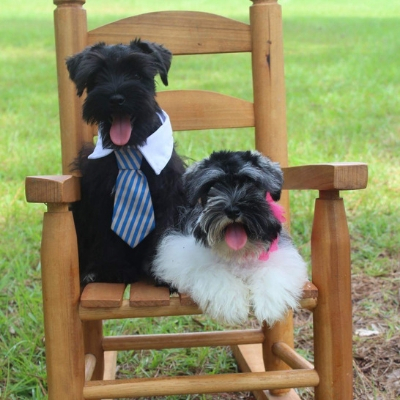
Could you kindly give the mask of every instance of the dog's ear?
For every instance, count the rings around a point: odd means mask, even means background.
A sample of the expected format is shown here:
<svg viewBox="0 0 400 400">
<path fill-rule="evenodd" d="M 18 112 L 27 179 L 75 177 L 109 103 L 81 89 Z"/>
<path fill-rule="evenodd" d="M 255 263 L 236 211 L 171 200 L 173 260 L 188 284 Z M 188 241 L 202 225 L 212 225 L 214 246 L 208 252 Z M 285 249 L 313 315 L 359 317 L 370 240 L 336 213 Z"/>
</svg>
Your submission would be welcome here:
<svg viewBox="0 0 400 400">
<path fill-rule="evenodd" d="M 261 173 L 260 177 L 262 186 L 270 193 L 273 200 L 275 201 L 279 201 L 281 194 L 282 187 L 283 183 L 283 173 L 280 167 L 279 163 L 273 162 L 267 157 L 256 151 L 251 152 L 252 161 L 254 165 Z"/>
<path fill-rule="evenodd" d="M 156 43 L 145 41 L 139 40 L 141 39 L 136 39 L 129 44 L 132 49 L 140 48 L 143 52 L 152 56 L 156 68 L 160 75 L 161 79 L 165 86 L 168 86 L 168 72 L 170 68 L 172 59 L 172 53 L 167 49 L 161 45 Z"/>
<path fill-rule="evenodd" d="M 209 162 L 209 158 L 206 158 L 189 166 L 182 177 L 184 190 L 190 205 L 193 206 L 200 200 L 206 197 L 211 187 L 225 175 L 225 172 L 221 169 L 215 168 L 211 168 L 208 166 Z"/>
<path fill-rule="evenodd" d="M 91 77 L 94 76 L 101 67 L 104 59 L 101 54 L 101 50 L 105 45 L 105 43 L 100 43 L 87 48 L 81 52 L 69 57 L 66 61 L 67 68 L 69 73 L 70 79 L 75 83 L 78 96 L 81 97 L 84 91 L 87 87 Z"/>
<path fill-rule="evenodd" d="M 272 199 L 275 201 L 279 201 L 281 196 L 281 192 L 283 184 L 283 173 L 278 163 L 269 162 L 268 168 L 266 165 L 268 175 L 267 184 L 268 182 L 268 187 L 267 191 L 271 194 Z"/>
</svg>

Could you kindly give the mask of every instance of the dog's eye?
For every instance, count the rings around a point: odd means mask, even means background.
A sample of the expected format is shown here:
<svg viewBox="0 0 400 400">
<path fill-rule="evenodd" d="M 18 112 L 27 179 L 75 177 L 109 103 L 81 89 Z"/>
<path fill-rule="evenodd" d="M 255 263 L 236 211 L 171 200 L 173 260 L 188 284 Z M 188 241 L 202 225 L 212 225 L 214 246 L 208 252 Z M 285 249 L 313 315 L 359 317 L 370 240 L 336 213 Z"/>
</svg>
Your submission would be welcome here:
<svg viewBox="0 0 400 400">
<path fill-rule="evenodd" d="M 207 202 L 207 197 L 208 196 L 204 195 L 200 197 L 198 201 L 201 205 L 204 208 Z"/>
<path fill-rule="evenodd" d="M 211 193 L 212 194 L 213 193 L 215 189 L 214 190 L 214 186 L 211 186 L 208 190 L 209 195 Z"/>
<path fill-rule="evenodd" d="M 142 80 L 141 74 L 140 76 L 138 73 L 136 73 L 133 75 L 133 79 L 138 80 Z"/>
</svg>

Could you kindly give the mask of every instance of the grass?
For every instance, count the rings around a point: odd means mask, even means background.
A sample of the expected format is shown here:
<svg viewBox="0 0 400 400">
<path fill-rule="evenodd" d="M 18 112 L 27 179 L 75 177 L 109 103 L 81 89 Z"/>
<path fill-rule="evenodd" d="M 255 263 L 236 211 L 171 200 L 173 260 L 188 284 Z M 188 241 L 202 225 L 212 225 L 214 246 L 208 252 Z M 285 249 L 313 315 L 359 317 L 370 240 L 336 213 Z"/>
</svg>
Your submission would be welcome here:
<svg viewBox="0 0 400 400">
<path fill-rule="evenodd" d="M 358 399 L 395 399 L 400 390 L 395 375 L 400 367 L 399 347 L 400 333 L 399 303 L 400 261 L 399 246 L 400 204 L 398 200 L 400 189 L 400 103 L 399 90 L 400 6 L 396 0 L 377 3 L 370 0 L 324 2 L 309 0 L 298 2 L 283 0 L 286 76 L 290 165 L 330 161 L 363 161 L 369 164 L 370 177 L 368 190 L 345 193 L 353 251 L 354 329 L 378 327 L 380 334 L 369 338 L 354 335 L 355 377 L 355 394 Z M 46 383 L 41 305 L 39 248 L 43 205 L 27 204 L 24 199 L 24 178 L 28 175 L 60 173 L 59 131 L 52 15 L 53 6 L 50 1 L 2 0 L 0 27 L 2 50 L 0 54 L 0 194 L 1 198 L 0 217 L 0 399 L 45 399 Z M 189 83 L 248 98 L 250 77 L 244 74 L 249 61 L 245 55 L 233 63 L 228 55 L 200 64 L 197 59 L 174 59 L 169 79 L 173 89 Z M 156 354 L 143 352 L 146 361 L 139 364 L 137 353 L 126 353 L 120 357 L 120 375 L 134 372 L 143 375 L 169 373 L 172 364 L 185 373 L 232 371 L 236 368 L 228 349 L 209 352 L 203 349 L 172 351 Z M 244 130 L 231 137 L 224 132 L 214 131 L 203 134 L 182 132 L 176 135 L 181 153 L 195 159 L 205 156 L 215 147 L 235 149 L 252 148 L 252 132 Z M 145 319 L 134 325 L 130 320 L 121 324 L 107 323 L 107 331 L 117 333 L 179 331 L 216 328 L 204 317 L 185 317 L 159 322 Z M 292 234 L 303 255 L 308 256 L 313 201 L 316 193 L 298 192 L 292 194 Z M 142 12 L 154 9 L 155 5 L 132 0 L 89 0 L 90 28 L 126 15 L 129 10 Z M 248 1 L 234 0 L 229 2 L 205 0 L 194 2 L 172 0 L 162 3 L 162 7 L 180 9 L 189 8 L 212 12 L 227 11 L 231 17 L 246 21 Z M 298 345 L 304 353 L 312 357 L 309 341 L 311 334 L 310 316 L 300 312 L 297 316 Z"/>
</svg>

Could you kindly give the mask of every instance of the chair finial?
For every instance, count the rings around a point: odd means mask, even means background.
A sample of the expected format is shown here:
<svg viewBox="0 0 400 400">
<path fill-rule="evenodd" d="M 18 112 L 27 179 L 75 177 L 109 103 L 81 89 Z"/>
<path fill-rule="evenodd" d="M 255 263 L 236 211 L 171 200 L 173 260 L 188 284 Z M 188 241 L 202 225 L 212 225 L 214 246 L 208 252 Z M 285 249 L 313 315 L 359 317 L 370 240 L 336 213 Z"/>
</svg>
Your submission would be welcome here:
<svg viewBox="0 0 400 400">
<path fill-rule="evenodd" d="M 277 0 L 249 0 L 251 1 L 255 4 L 270 3 L 276 3 L 279 1 Z"/>
<path fill-rule="evenodd" d="M 73 4 L 84 5 L 86 1 L 87 0 L 53 0 L 53 3 L 58 6 L 60 6 L 68 4 Z"/>
</svg>

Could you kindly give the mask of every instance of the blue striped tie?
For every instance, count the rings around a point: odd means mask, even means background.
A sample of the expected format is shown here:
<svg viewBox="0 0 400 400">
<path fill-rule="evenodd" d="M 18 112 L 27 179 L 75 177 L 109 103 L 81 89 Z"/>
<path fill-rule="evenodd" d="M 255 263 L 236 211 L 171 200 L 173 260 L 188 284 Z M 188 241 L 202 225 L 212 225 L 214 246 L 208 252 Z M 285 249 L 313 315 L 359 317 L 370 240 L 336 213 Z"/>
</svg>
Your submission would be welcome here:
<svg viewBox="0 0 400 400">
<path fill-rule="evenodd" d="M 119 172 L 116 183 L 116 189 L 111 229 L 127 243 L 133 248 L 145 238 L 155 227 L 154 212 L 151 197 L 146 178 L 140 169 L 143 155 L 137 150 L 127 147 L 115 151 Z"/>
</svg>

